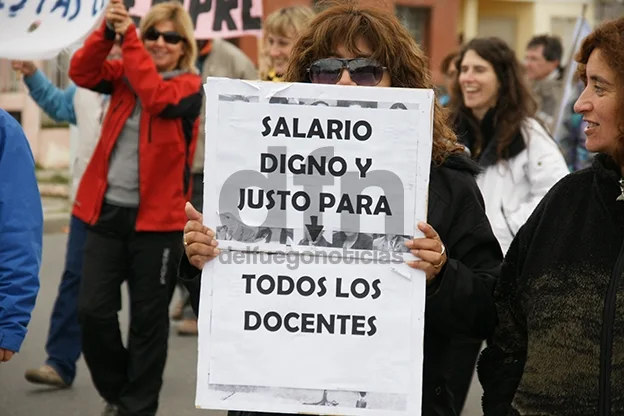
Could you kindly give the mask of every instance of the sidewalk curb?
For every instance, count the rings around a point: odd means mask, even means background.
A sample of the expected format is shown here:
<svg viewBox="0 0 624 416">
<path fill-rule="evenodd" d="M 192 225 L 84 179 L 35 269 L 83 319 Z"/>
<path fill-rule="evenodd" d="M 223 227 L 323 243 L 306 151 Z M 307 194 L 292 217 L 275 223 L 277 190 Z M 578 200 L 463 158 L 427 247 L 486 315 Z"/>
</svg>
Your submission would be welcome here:
<svg viewBox="0 0 624 416">
<path fill-rule="evenodd" d="M 67 185 L 60 184 L 44 183 L 38 183 L 40 195 L 43 197 L 66 198 L 68 198 L 69 194 L 69 189 Z"/>
</svg>

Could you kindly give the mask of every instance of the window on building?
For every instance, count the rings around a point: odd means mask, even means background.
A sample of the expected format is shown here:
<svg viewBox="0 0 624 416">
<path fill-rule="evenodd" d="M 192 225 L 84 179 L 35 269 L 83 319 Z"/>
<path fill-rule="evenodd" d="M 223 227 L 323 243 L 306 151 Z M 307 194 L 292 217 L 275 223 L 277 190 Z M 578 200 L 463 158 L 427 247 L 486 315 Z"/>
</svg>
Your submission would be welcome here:
<svg viewBox="0 0 624 416">
<path fill-rule="evenodd" d="M 497 17 L 495 18 L 479 18 L 478 33 L 478 37 L 498 37 L 507 43 L 509 47 L 516 50 L 518 56 L 524 56 L 524 46 L 518 51 L 517 38 L 516 34 L 517 32 L 517 18 Z"/>
<path fill-rule="evenodd" d="M 419 45 L 426 51 L 429 49 L 429 35 L 430 13 L 430 8 L 424 7 L 414 7 L 401 5 L 397 5 L 395 8 L 396 15 L 400 21 L 407 29 Z"/>
</svg>

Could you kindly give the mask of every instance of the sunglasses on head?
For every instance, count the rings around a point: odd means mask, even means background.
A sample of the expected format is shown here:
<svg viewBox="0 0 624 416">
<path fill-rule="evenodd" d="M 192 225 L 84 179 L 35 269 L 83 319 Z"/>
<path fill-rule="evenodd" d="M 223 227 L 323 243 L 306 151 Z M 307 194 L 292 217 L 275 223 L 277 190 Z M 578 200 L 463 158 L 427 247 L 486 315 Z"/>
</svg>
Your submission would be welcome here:
<svg viewBox="0 0 624 416">
<path fill-rule="evenodd" d="M 171 31 L 169 32 L 160 32 L 154 28 L 150 28 L 145 34 L 145 39 L 152 41 L 156 41 L 162 36 L 165 42 L 169 44 L 177 44 L 185 39 L 179 33 Z"/>
<path fill-rule="evenodd" d="M 347 69 L 351 78 L 357 85 L 364 86 L 376 86 L 381 82 L 384 72 L 387 68 L 372 59 L 368 58 L 340 59 L 342 58 L 325 58 L 313 62 L 307 71 L 312 83 L 325 84 L 335 84 L 340 80 L 343 70 Z"/>
</svg>

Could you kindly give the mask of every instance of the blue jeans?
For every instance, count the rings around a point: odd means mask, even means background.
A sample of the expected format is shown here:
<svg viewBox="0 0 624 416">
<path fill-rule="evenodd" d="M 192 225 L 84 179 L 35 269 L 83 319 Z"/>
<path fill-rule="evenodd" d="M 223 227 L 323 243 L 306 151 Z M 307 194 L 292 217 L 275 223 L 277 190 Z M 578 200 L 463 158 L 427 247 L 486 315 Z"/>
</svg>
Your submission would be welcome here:
<svg viewBox="0 0 624 416">
<path fill-rule="evenodd" d="M 77 302 L 81 279 L 83 259 L 83 252 L 87 230 L 87 224 L 72 215 L 70 222 L 65 261 L 65 267 L 51 317 L 49 332 L 46 347 L 48 357 L 46 364 L 54 368 L 60 376 L 68 385 L 72 384 L 76 374 L 76 365 L 81 353 L 81 333 L 77 315 Z"/>
</svg>

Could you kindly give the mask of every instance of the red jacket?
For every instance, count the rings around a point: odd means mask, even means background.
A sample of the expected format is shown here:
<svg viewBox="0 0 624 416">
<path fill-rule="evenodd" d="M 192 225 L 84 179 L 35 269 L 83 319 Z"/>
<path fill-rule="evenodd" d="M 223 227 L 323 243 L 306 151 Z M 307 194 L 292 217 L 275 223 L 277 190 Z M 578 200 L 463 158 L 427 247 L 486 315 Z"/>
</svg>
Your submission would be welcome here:
<svg viewBox="0 0 624 416">
<path fill-rule="evenodd" d="M 165 81 L 160 74 L 138 36 L 134 25 L 130 25 L 124 37 L 122 45 L 122 60 L 111 61 L 106 59 L 114 42 L 114 33 L 107 28 L 104 20 L 101 27 L 90 35 L 81 49 L 76 52 L 72 58 L 68 75 L 78 86 L 111 95 L 110 104 L 102 125 L 101 136 L 79 185 L 73 209 L 74 216 L 92 225 L 97 222 L 107 187 L 107 179 L 110 156 L 117 139 L 139 99 L 141 104 L 139 148 L 139 192 L 140 196 L 136 226 L 136 231 L 179 231 L 183 229 L 186 221 L 183 204 L 190 198 L 190 170 L 195 150 L 202 101 L 200 76 L 190 73 L 183 73 Z"/>
</svg>

